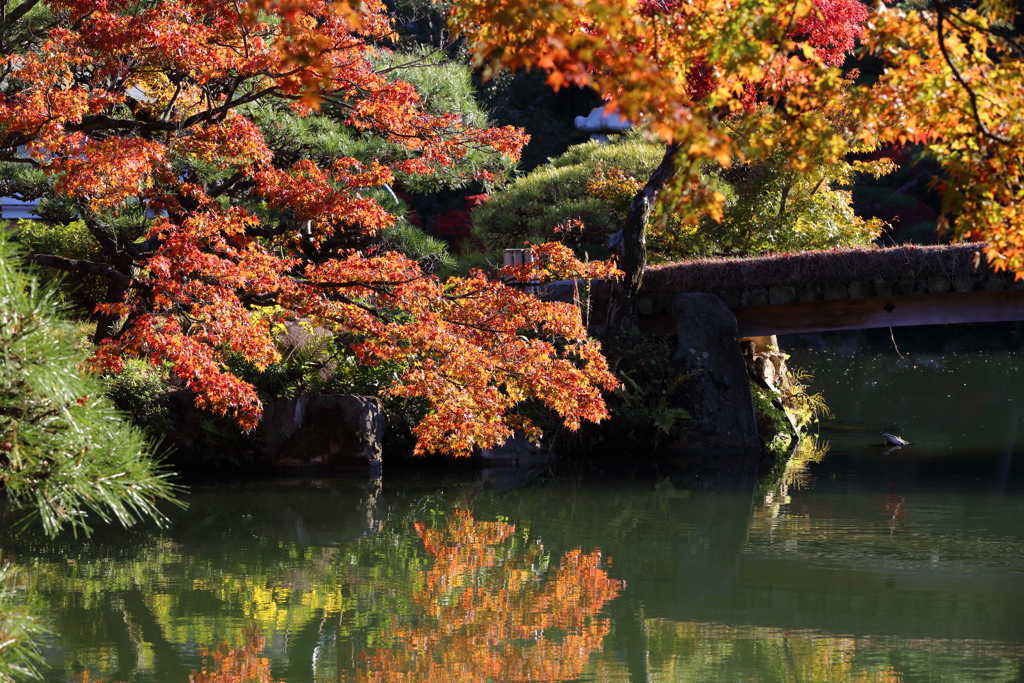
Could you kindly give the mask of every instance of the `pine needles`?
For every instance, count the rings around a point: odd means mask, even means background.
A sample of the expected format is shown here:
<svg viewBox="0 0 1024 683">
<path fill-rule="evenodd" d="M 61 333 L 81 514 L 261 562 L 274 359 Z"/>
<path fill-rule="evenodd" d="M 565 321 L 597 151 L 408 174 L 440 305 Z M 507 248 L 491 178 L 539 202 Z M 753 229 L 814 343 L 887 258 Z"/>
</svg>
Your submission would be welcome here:
<svg viewBox="0 0 1024 683">
<path fill-rule="evenodd" d="M 64 526 L 87 534 L 94 520 L 132 525 L 141 518 L 164 521 L 157 503 L 173 500 L 174 488 L 149 455 L 150 445 L 141 431 L 128 425 L 110 401 L 104 397 L 100 380 L 81 371 L 84 356 L 67 330 L 70 324 L 59 316 L 60 304 L 54 288 L 42 285 L 20 267 L 16 246 L 6 238 L 0 238 L 0 487 L 14 507 L 39 516 L 46 534 L 54 535 Z"/>
</svg>

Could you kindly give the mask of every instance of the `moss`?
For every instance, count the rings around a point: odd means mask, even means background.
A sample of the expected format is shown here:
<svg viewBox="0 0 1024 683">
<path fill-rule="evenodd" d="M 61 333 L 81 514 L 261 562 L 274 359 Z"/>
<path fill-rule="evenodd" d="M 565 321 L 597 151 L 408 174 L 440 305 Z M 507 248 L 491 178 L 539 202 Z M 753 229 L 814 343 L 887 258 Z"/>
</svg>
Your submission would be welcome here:
<svg viewBox="0 0 1024 683">
<path fill-rule="evenodd" d="M 751 382 L 750 387 L 759 435 L 768 454 L 774 458 L 781 458 L 785 457 L 799 438 L 798 433 L 787 414 L 786 409 L 780 397 L 772 391 L 756 382 Z"/>
<path fill-rule="evenodd" d="M 973 275 L 989 271 L 984 259 L 975 268 L 975 254 L 987 251 L 985 243 L 965 243 L 956 245 L 927 247 L 903 247 L 884 249 L 855 249 L 775 255 L 743 259 L 704 259 L 651 268 L 645 272 L 643 291 L 658 295 L 683 292 L 717 292 L 729 289 L 744 289 L 777 285 L 801 286 L 818 282 L 888 279 L 898 279 L 904 276 L 920 277 L 928 274 L 941 273 L 951 277 L 961 274 Z"/>
</svg>

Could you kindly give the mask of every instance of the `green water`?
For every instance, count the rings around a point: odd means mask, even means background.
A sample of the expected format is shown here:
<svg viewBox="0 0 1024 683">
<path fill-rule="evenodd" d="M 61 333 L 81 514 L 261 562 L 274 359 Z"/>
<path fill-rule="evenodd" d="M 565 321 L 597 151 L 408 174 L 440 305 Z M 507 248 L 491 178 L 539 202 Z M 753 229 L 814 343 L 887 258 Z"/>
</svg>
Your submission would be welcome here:
<svg viewBox="0 0 1024 683">
<path fill-rule="evenodd" d="M 168 530 L 100 531 L 90 540 L 4 534 L 3 555 L 27 568 L 33 605 L 54 634 L 45 644 L 49 681 L 267 682 L 555 680 L 634 681 L 1024 681 L 1024 464 L 1018 407 L 1024 402 L 1024 355 L 1008 351 L 973 353 L 881 349 L 847 340 L 826 351 L 794 351 L 790 363 L 812 371 L 836 416 L 808 439 L 785 471 L 712 478 L 674 475 L 668 468 L 651 477 L 602 477 L 585 467 L 527 478 L 493 471 L 483 478 L 273 481 L 191 486 L 187 511 L 175 512 Z M 880 431 L 897 433 L 913 445 L 886 453 Z"/>
</svg>

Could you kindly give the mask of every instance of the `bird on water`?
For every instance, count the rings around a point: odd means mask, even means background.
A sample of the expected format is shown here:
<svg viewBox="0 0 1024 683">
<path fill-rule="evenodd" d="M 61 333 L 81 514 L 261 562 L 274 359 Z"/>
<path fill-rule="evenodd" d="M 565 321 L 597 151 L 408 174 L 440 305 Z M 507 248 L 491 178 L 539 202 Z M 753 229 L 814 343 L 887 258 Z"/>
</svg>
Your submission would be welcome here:
<svg viewBox="0 0 1024 683">
<path fill-rule="evenodd" d="M 905 440 L 898 436 L 883 432 L 882 434 L 886 440 L 886 445 L 895 446 L 902 446 L 909 445 L 909 442 Z"/>
</svg>

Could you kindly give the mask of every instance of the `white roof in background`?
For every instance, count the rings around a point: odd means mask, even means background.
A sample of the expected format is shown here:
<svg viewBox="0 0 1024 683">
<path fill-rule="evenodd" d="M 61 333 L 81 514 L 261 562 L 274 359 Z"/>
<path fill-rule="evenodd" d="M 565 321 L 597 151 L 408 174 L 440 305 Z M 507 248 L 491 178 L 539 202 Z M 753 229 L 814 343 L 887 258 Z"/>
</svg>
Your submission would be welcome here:
<svg viewBox="0 0 1024 683">
<path fill-rule="evenodd" d="M 575 127 L 583 132 L 598 133 L 615 133 L 627 131 L 632 127 L 631 123 L 619 115 L 615 110 L 608 111 L 602 106 L 593 109 L 587 117 L 575 116 Z"/>
<path fill-rule="evenodd" d="M 19 200 L 8 197 L 0 198 L 0 208 L 2 208 L 2 219 L 7 220 L 30 219 L 37 219 L 40 217 L 33 212 L 37 204 L 35 201 L 29 202 Z"/>
</svg>

